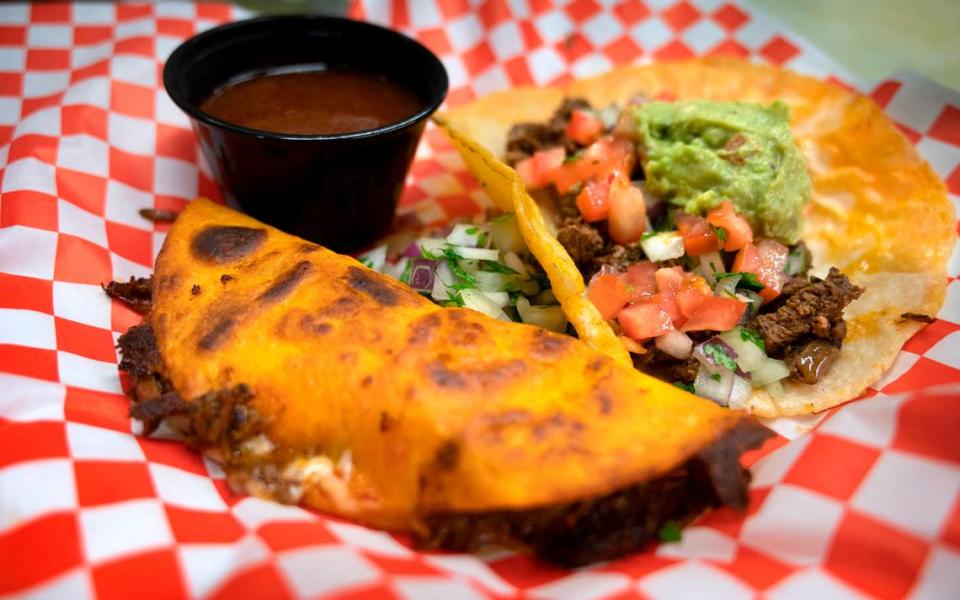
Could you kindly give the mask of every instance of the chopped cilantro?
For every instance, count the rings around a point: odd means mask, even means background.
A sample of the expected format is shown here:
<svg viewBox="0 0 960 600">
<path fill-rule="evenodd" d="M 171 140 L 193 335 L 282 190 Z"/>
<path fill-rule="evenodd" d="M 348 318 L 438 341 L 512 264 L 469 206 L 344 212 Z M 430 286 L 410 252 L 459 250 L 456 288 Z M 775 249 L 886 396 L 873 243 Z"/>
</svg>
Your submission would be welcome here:
<svg viewBox="0 0 960 600">
<path fill-rule="evenodd" d="M 744 341 L 752 343 L 765 352 L 766 350 L 764 341 L 757 331 L 743 327 L 740 330 L 740 338 Z"/>
<path fill-rule="evenodd" d="M 405 266 L 403 271 L 400 277 L 400 281 L 409 285 L 412 272 L 413 259 L 408 259 Z"/>
<path fill-rule="evenodd" d="M 479 270 L 481 271 L 512 275 L 518 274 L 518 272 L 506 265 L 495 261 L 480 261 Z"/>
<path fill-rule="evenodd" d="M 657 234 L 661 232 L 655 231 L 647 231 L 642 234 L 641 240 L 646 240 L 657 235 Z"/>
<path fill-rule="evenodd" d="M 738 281 L 737 286 L 754 291 L 758 291 L 764 289 L 765 287 L 759 280 L 755 274 L 747 272 L 732 272 L 728 273 L 721 273 L 716 275 L 717 281 L 730 277 L 739 276 L 740 280 Z"/>
<path fill-rule="evenodd" d="M 462 297 L 458 290 L 452 290 L 448 288 L 449 295 L 449 299 L 446 306 L 454 306 L 461 307 L 465 306 L 465 302 Z"/>
<path fill-rule="evenodd" d="M 472 275 L 468 273 L 460 266 L 458 261 L 463 258 L 450 248 L 446 248 L 443 252 L 443 256 L 452 272 L 464 283 L 475 284 L 476 280 Z"/>
<path fill-rule="evenodd" d="M 737 365 L 734 359 L 729 355 L 724 347 L 717 343 L 706 343 L 703 347 L 703 353 L 716 364 L 732 371 L 737 370 Z"/>
<path fill-rule="evenodd" d="M 459 291 L 467 289 L 476 289 L 475 285 L 468 283 L 458 283 L 460 284 L 455 284 L 451 286 L 448 286 L 448 290 L 452 290 Z"/>
<path fill-rule="evenodd" d="M 710 379 L 716 382 L 720 382 L 721 381 L 721 377 L 719 373 L 715 373 L 710 375 Z"/>
<path fill-rule="evenodd" d="M 685 383 L 681 381 L 677 381 L 672 384 L 675 386 L 690 393 L 696 393 L 693 385 Z"/>
<path fill-rule="evenodd" d="M 722 242 L 726 241 L 727 234 L 726 229 L 722 227 L 718 227 L 714 226 L 713 229 L 718 239 Z"/>
<path fill-rule="evenodd" d="M 368 268 L 373 269 L 373 262 L 369 259 L 365 257 L 364 257 L 360 259 L 361 264 Z"/>
<path fill-rule="evenodd" d="M 476 235 L 479 231 L 477 227 L 476 226 L 472 226 L 470 227 L 469 227 L 464 230 L 466 234 L 471 235 Z"/>
<path fill-rule="evenodd" d="M 487 234 L 484 232 L 480 232 L 479 236 L 478 237 L 478 247 L 486 247 L 487 239 Z"/>
<path fill-rule="evenodd" d="M 658 537 L 662 543 L 677 542 L 682 540 L 682 533 L 679 525 L 674 520 L 668 520 L 663 524 L 658 533 Z"/>
</svg>

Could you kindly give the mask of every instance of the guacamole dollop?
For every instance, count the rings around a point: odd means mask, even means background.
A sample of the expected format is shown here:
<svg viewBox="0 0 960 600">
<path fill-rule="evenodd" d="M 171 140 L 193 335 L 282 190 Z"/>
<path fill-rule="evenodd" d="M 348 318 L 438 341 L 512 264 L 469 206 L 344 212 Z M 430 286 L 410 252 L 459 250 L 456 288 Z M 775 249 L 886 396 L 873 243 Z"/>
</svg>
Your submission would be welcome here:
<svg viewBox="0 0 960 600">
<path fill-rule="evenodd" d="M 802 210 L 811 197 L 811 182 L 801 154 L 794 142 L 789 125 L 789 108 L 779 100 L 768 106 L 744 102 L 699 101 L 649 102 L 637 108 L 635 114 L 640 136 L 640 156 L 645 172 L 648 190 L 693 214 L 701 214 L 726 199 L 731 200 L 739 213 L 748 219 L 757 235 L 776 239 L 789 244 L 797 241 L 800 234 Z"/>
</svg>

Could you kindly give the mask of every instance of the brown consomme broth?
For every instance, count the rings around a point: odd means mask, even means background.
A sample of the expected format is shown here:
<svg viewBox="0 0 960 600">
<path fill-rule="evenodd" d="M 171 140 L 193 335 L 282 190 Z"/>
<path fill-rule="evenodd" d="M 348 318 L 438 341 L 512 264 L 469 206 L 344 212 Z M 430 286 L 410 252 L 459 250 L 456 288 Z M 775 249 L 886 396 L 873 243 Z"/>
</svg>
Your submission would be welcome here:
<svg viewBox="0 0 960 600">
<path fill-rule="evenodd" d="M 277 70 L 259 74 L 226 85 L 215 92 L 200 105 L 202 111 L 221 120 L 248 128 L 268 132 L 305 135 L 329 135 L 355 132 L 379 128 L 411 117 L 424 107 L 423 100 L 405 86 L 380 76 L 365 72 L 330 68 L 313 68 L 298 70 Z"/>
</svg>

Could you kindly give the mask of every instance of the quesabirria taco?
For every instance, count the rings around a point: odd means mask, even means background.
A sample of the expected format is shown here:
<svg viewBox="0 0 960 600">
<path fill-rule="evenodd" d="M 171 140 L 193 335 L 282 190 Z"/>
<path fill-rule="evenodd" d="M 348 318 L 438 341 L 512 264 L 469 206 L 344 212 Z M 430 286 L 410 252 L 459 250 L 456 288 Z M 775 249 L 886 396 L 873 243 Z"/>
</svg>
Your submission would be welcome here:
<svg viewBox="0 0 960 600">
<path fill-rule="evenodd" d="M 181 213 L 164 242 L 152 279 L 108 286 L 108 291 L 146 312 L 144 321 L 120 337 L 121 367 L 130 377 L 131 414 L 150 432 L 163 422 L 223 465 L 232 488 L 285 502 L 297 502 L 380 528 L 411 532 L 425 545 L 464 550 L 492 545 L 531 549 L 545 559 L 571 566 L 613 558 L 644 546 L 663 532 L 670 535 L 711 506 L 745 507 L 749 474 L 739 463 L 741 451 L 756 446 L 771 433 L 745 415 L 727 411 L 620 364 L 581 341 L 532 326 L 499 321 L 472 310 L 439 307 L 412 289 L 357 262 L 200 198 Z"/>
<path fill-rule="evenodd" d="M 720 403 L 761 416 L 799 415 L 819 411 L 857 397 L 890 366 L 905 341 L 935 315 L 943 300 L 947 281 L 945 267 L 953 240 L 953 212 L 941 181 L 874 102 L 840 87 L 772 67 L 718 58 L 619 69 L 562 87 L 516 89 L 490 95 L 437 118 L 497 207 L 514 218 L 526 248 L 499 245 L 500 221 L 472 226 L 488 239 L 463 237 L 461 229 L 425 244 L 432 251 L 469 260 L 471 253 L 500 248 L 530 259 L 511 270 L 545 274 L 552 291 L 529 294 L 518 281 L 489 283 L 444 272 L 441 300 L 469 291 L 468 305 L 484 311 L 491 297 L 498 306 L 488 312 L 537 323 L 558 303 L 580 338 L 624 363 Z M 545 319 L 548 326 L 563 330 L 567 323 Z M 489 296 L 475 301 L 477 290 Z"/>
</svg>

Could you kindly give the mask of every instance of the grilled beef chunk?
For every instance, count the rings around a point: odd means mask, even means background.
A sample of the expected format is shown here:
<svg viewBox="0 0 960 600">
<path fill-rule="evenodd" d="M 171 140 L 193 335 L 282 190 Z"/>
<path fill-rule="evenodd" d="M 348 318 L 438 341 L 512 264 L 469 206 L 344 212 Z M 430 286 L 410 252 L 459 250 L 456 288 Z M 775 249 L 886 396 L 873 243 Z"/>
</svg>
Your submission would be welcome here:
<svg viewBox="0 0 960 600">
<path fill-rule="evenodd" d="M 505 157 L 507 163 L 512 166 L 540 150 L 558 146 L 564 146 L 568 153 L 572 154 L 578 148 L 577 144 L 565 137 L 565 129 L 569 121 L 572 110 L 576 108 L 589 109 L 590 105 L 587 101 L 581 98 L 566 98 L 547 123 L 522 123 L 513 126 L 509 132 Z"/>
<path fill-rule="evenodd" d="M 700 363 L 694 358 L 678 359 L 659 350 L 655 345 L 650 344 L 645 354 L 632 355 L 635 368 L 664 381 L 673 383 L 678 382 L 692 384 L 696 378 Z"/>
<path fill-rule="evenodd" d="M 142 278 L 136 278 L 131 276 L 128 282 L 111 281 L 102 287 L 106 294 L 112 298 L 118 299 L 126 304 L 135 311 L 141 314 L 145 314 L 151 310 L 152 304 L 152 277 Z"/>
<path fill-rule="evenodd" d="M 477 550 L 490 545 L 530 548 L 541 558 L 565 567 L 576 567 L 594 562 L 614 559 L 642 548 L 656 539 L 660 530 L 669 522 L 686 524 L 706 509 L 724 505 L 739 509 L 746 507 L 749 472 L 738 463 L 742 450 L 758 446 L 771 433 L 753 421 L 744 421 L 718 440 L 678 467 L 659 478 L 594 499 L 536 509 L 472 514 L 452 514 L 427 517 L 429 532 L 424 542 L 427 547 L 439 547 L 458 551 Z"/>
<path fill-rule="evenodd" d="M 826 340 L 839 347 L 846 332 L 846 325 L 842 316 L 843 309 L 852 301 L 860 296 L 863 290 L 850 282 L 848 278 L 835 268 L 831 269 L 826 279 L 819 281 L 813 279 L 795 278 L 785 286 L 775 310 L 757 315 L 749 325 L 759 332 L 765 343 L 768 355 L 782 359 L 792 347 L 801 347 L 814 339 Z"/>
<path fill-rule="evenodd" d="M 565 219 L 557 233 L 557 239 L 578 266 L 579 270 L 584 271 L 586 266 L 592 266 L 597 255 L 604 251 L 605 241 L 596 228 L 583 222 L 580 218 Z"/>
</svg>

